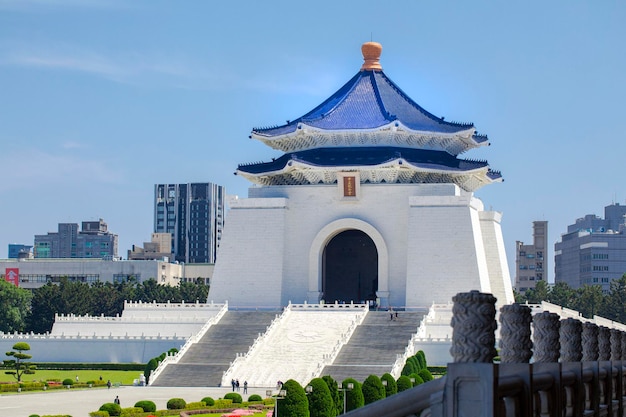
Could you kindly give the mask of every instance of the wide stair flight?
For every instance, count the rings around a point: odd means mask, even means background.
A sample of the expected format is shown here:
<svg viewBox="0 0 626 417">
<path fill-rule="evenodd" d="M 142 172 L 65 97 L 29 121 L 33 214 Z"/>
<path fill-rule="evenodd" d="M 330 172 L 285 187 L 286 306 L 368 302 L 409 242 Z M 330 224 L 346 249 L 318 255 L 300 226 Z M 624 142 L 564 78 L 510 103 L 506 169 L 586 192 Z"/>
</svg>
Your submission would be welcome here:
<svg viewBox="0 0 626 417">
<path fill-rule="evenodd" d="M 189 387 L 216 386 L 220 385 L 223 374 L 235 359 L 237 354 L 246 352 L 260 333 L 264 333 L 272 321 L 281 312 L 237 311 L 227 311 L 219 322 L 211 326 L 204 336 L 187 351 L 177 364 L 168 364 L 155 381 L 151 381 L 152 386 L 168 386 Z"/>
</svg>

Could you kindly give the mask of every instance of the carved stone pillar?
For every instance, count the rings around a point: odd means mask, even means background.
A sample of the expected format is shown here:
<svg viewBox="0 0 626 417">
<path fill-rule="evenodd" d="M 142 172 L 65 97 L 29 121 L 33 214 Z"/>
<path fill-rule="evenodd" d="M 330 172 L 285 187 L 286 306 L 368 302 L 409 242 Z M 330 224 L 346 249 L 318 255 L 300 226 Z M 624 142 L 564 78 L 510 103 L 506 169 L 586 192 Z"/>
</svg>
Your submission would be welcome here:
<svg viewBox="0 0 626 417">
<path fill-rule="evenodd" d="M 560 321 L 559 337 L 560 349 L 560 362 L 577 362 L 581 361 L 583 355 L 582 350 L 582 324 L 579 320 L 572 318 L 568 318 Z"/>
<path fill-rule="evenodd" d="M 459 293 L 453 297 L 453 316 L 451 322 L 453 328 L 452 345 L 450 351 L 455 363 L 491 363 L 496 355 L 495 342 L 495 330 L 497 326 L 495 319 L 495 305 L 496 299 L 493 295 L 476 291 L 465 293 Z"/>
<path fill-rule="evenodd" d="M 533 316 L 533 321 L 534 363 L 545 363 L 558 362 L 560 350 L 559 337 L 559 329 L 560 325 L 559 318 L 557 314 L 544 311 Z"/>
<path fill-rule="evenodd" d="M 531 309 L 527 306 L 518 304 L 512 304 L 510 305 L 504 305 L 500 310 L 500 323 L 501 327 L 500 332 L 501 339 L 500 344 L 500 357 L 501 363 L 528 363 L 532 355 L 532 351 L 531 330 L 530 325 L 532 321 Z"/>
<path fill-rule="evenodd" d="M 599 335 L 599 327 L 594 323 L 588 322 L 583 323 L 582 340 L 583 350 L 583 354 L 582 361 L 597 361 L 599 357 L 598 341 Z"/>
<path fill-rule="evenodd" d="M 611 350 L 610 359 L 613 361 L 618 361 L 622 359 L 621 335 L 621 331 L 614 329 L 610 329 L 610 338 Z"/>
<path fill-rule="evenodd" d="M 598 343 L 599 355 L 599 361 L 606 361 L 610 360 L 611 351 L 610 342 L 610 329 L 604 326 L 600 326 L 599 329 Z"/>
</svg>

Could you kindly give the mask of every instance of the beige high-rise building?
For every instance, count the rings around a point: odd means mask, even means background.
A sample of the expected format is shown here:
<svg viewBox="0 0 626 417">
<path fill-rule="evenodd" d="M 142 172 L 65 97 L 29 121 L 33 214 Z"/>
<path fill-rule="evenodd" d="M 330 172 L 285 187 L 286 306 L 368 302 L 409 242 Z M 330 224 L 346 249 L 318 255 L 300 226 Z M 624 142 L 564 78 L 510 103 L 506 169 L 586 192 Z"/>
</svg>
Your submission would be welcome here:
<svg viewBox="0 0 626 417">
<path fill-rule="evenodd" d="M 515 288 L 519 293 L 523 294 L 530 289 L 535 288 L 537 282 L 543 280 L 547 280 L 547 276 L 546 271 L 548 270 L 547 255 L 547 245 L 548 225 L 548 221 L 533 221 L 533 245 L 526 245 L 520 241 L 516 241 L 516 273 Z"/>
</svg>

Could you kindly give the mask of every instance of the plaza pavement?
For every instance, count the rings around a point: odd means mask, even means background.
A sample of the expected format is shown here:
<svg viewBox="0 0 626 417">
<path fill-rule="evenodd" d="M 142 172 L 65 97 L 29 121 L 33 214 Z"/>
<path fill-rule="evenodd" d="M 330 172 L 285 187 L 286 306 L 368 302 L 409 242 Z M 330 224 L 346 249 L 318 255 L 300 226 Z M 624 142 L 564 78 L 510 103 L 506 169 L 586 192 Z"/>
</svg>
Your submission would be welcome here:
<svg viewBox="0 0 626 417">
<path fill-rule="evenodd" d="M 0 395 L 0 417 L 27 417 L 32 414 L 47 415 L 69 415 L 73 417 L 88 417 L 90 412 L 98 410 L 102 404 L 113 401 L 115 397 L 119 396 L 122 407 L 132 407 L 139 400 L 150 400 L 156 403 L 157 410 L 166 409 L 167 401 L 172 398 L 182 398 L 188 402 L 196 402 L 207 396 L 217 399 L 232 391 L 232 387 L 150 387 L 122 386 L 109 389 L 83 389 L 57 390 L 46 392 L 29 392 Z M 256 388 L 248 387 L 248 394 L 243 394 L 243 387 L 241 387 L 239 393 L 246 401 L 249 395 L 257 394 L 264 398 L 266 397 L 266 390 L 274 388 Z"/>
</svg>

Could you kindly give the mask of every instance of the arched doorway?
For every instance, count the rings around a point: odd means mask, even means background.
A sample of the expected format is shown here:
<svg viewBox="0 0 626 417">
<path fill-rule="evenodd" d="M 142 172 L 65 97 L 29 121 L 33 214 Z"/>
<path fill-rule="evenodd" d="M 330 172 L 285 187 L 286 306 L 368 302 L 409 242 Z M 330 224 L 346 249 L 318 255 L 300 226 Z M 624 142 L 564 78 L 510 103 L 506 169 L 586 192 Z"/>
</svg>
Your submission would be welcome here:
<svg viewBox="0 0 626 417">
<path fill-rule="evenodd" d="M 374 241 L 365 233 L 359 230 L 352 229 L 341 232 L 331 239 L 324 249 L 322 264 L 322 286 L 323 300 L 328 303 L 353 301 L 358 303 L 376 299 L 376 293 L 378 289 L 378 253 Z"/>
</svg>

